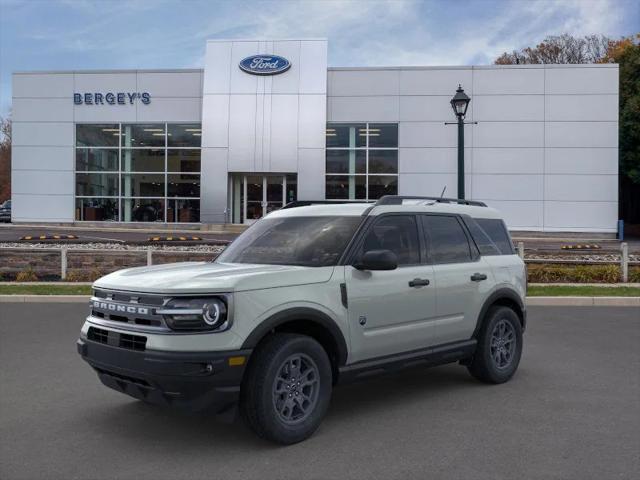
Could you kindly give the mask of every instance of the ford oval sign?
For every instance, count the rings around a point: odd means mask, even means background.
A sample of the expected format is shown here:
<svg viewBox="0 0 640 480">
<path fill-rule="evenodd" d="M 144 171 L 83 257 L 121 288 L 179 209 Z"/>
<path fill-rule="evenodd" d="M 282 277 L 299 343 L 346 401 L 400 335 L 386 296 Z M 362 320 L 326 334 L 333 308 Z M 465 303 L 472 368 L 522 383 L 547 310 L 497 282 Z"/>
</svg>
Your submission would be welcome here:
<svg viewBox="0 0 640 480">
<path fill-rule="evenodd" d="M 289 69 L 291 65 L 287 59 L 283 57 L 275 55 L 253 55 L 242 60 L 239 64 L 240 69 L 250 74 L 259 75 L 273 75 L 282 73 Z"/>
</svg>

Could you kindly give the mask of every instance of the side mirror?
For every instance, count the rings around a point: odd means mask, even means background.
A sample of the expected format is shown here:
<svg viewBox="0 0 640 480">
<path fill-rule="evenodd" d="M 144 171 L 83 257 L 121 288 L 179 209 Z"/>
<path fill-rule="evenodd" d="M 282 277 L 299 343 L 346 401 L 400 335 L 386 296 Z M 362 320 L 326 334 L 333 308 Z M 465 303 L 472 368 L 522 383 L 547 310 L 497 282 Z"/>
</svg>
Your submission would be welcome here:
<svg viewBox="0 0 640 480">
<path fill-rule="evenodd" d="M 396 254 L 389 250 L 371 250 L 364 253 L 360 259 L 352 266 L 359 270 L 393 270 L 397 268 L 398 264 L 398 260 Z"/>
</svg>

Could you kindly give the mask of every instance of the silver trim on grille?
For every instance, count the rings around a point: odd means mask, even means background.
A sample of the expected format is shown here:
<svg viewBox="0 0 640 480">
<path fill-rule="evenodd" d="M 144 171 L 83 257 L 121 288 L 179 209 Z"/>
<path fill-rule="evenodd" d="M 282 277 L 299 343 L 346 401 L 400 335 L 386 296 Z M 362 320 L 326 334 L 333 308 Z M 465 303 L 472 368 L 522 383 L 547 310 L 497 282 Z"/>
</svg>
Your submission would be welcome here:
<svg viewBox="0 0 640 480">
<path fill-rule="evenodd" d="M 87 319 L 90 323 L 127 331 L 162 334 L 187 335 L 212 334 L 228 328 L 233 317 L 233 295 L 228 293 L 192 294 L 188 295 L 182 294 L 173 295 L 109 290 L 100 288 L 94 288 L 94 293 L 90 301 L 90 313 Z M 227 322 L 217 330 L 189 331 L 179 331 L 170 329 L 164 319 L 163 315 L 172 314 L 200 314 L 203 310 L 193 309 L 171 309 L 166 307 L 170 300 L 178 298 L 202 298 L 205 297 L 225 297 L 227 304 Z M 121 319 L 113 320 L 111 316 L 126 318 L 126 321 Z M 94 309 L 96 314 L 102 314 L 104 317 L 94 315 Z M 147 321 L 154 324 L 144 324 Z"/>
</svg>

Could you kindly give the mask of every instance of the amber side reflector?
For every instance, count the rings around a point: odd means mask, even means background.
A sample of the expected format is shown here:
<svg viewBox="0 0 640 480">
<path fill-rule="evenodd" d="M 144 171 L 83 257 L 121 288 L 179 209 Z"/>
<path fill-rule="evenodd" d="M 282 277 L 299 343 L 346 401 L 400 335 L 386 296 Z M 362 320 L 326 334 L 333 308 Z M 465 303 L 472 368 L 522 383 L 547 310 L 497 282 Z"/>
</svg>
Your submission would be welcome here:
<svg viewBox="0 0 640 480">
<path fill-rule="evenodd" d="M 240 366 L 244 365 L 246 358 L 245 356 L 238 356 L 234 357 L 229 357 L 228 362 L 229 366 Z"/>
</svg>

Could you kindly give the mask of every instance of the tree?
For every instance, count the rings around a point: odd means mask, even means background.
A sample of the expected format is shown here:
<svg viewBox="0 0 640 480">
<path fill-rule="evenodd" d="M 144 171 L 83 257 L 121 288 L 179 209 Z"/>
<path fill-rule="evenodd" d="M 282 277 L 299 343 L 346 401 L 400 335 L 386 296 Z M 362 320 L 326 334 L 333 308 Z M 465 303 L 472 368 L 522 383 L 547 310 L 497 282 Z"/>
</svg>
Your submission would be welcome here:
<svg viewBox="0 0 640 480">
<path fill-rule="evenodd" d="M 10 198 L 11 196 L 11 119 L 0 117 L 0 202 Z"/>
<path fill-rule="evenodd" d="M 591 35 L 580 38 L 567 34 L 556 36 L 548 36 L 534 48 L 529 47 L 504 53 L 495 60 L 495 64 L 501 65 L 522 64 L 577 64 L 598 63 L 606 56 L 611 40 L 603 35 Z"/>
<path fill-rule="evenodd" d="M 619 142 L 620 180 L 620 208 L 621 218 L 630 223 L 640 224 L 640 33 L 635 35 L 609 42 L 608 49 L 602 62 L 619 64 Z"/>
<path fill-rule="evenodd" d="M 640 33 L 632 37 L 628 37 L 615 41 L 610 41 L 607 51 L 601 62 L 606 63 L 619 63 L 619 76 L 620 85 L 619 90 L 619 144 L 620 172 L 626 176 L 635 184 L 640 184 Z"/>
</svg>

